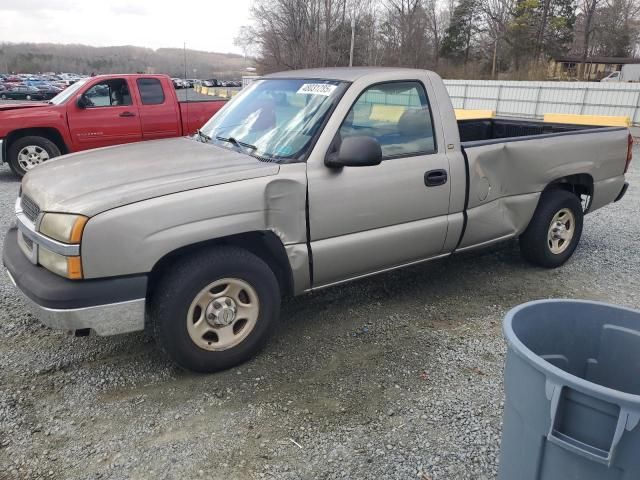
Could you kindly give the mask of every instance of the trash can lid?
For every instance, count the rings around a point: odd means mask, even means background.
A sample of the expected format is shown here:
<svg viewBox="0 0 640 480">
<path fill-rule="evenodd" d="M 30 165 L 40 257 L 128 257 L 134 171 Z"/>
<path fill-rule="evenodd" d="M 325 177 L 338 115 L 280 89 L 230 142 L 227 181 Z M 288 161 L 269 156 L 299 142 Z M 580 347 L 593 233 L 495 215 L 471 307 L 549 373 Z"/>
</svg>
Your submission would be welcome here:
<svg viewBox="0 0 640 480">
<path fill-rule="evenodd" d="M 563 312 L 569 309 L 579 313 L 594 309 L 612 316 L 638 316 L 638 327 L 640 331 L 640 312 L 632 309 L 597 301 L 566 299 L 548 299 L 528 302 L 512 308 L 506 315 L 503 322 L 503 332 L 509 349 L 547 377 L 547 382 L 559 386 L 568 386 L 576 390 L 603 400 L 615 402 L 619 405 L 637 409 L 640 404 L 640 396 L 604 386 L 576 376 L 554 365 L 530 349 L 519 337 L 514 328 L 514 322 L 518 322 L 519 317 L 525 315 L 530 318 L 537 316 L 541 318 L 547 317 L 551 310 Z M 640 357 L 640 350 L 637 355 Z"/>
</svg>

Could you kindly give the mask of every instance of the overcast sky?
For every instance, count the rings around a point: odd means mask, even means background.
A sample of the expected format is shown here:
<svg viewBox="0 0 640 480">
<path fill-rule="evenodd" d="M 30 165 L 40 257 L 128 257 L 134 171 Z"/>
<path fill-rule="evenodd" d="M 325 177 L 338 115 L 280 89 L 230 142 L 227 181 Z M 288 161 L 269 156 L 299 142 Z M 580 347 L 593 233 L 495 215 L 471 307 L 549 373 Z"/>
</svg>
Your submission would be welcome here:
<svg viewBox="0 0 640 480">
<path fill-rule="evenodd" d="M 185 41 L 188 48 L 207 51 L 242 53 L 240 49 L 232 44 L 240 26 L 249 24 L 249 8 L 252 0 L 40 0 L 0 0 L 0 42 L 35 42 L 76 43 L 97 46 L 132 45 L 154 48 L 167 47 L 181 47 Z"/>
</svg>

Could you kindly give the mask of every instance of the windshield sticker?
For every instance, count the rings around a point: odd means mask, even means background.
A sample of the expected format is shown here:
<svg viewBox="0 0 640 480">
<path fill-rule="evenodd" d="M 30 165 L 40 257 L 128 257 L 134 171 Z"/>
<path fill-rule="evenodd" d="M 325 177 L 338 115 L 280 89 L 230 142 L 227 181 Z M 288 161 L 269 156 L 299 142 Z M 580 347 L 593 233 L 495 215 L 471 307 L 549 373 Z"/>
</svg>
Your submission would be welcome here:
<svg viewBox="0 0 640 480">
<path fill-rule="evenodd" d="M 316 83 L 312 84 L 303 84 L 296 93 L 306 95 L 319 95 L 328 96 L 332 94 L 337 87 L 336 85 L 320 83 Z"/>
</svg>

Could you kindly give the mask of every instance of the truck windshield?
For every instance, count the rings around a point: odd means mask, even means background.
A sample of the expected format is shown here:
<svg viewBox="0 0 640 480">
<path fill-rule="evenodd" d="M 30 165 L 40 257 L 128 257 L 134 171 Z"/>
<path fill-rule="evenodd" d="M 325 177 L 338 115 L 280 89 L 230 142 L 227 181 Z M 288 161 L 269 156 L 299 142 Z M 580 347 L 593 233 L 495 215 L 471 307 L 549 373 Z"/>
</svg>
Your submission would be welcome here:
<svg viewBox="0 0 640 480">
<path fill-rule="evenodd" d="M 59 105 L 65 102 L 69 98 L 75 95 L 75 94 L 84 84 L 88 82 L 89 78 L 85 78 L 78 81 L 74 83 L 61 92 L 50 100 L 49 103 L 56 105 Z"/>
<path fill-rule="evenodd" d="M 346 84 L 336 81 L 309 79 L 267 79 L 255 81 L 244 90 L 205 124 L 199 137 L 227 148 L 239 149 L 257 157 L 277 161 L 300 158 L 307 152 L 313 139 L 321 128 L 324 120 L 333 105 L 344 91 Z"/>
</svg>

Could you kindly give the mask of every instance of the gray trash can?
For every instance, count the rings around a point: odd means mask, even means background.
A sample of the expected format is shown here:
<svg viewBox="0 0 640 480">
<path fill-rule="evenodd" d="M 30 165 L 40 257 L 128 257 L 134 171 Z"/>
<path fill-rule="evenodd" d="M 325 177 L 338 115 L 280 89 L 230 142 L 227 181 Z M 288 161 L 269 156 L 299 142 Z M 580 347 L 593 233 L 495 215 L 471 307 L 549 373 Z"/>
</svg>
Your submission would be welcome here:
<svg viewBox="0 0 640 480">
<path fill-rule="evenodd" d="M 500 480 L 640 480 L 640 312 L 603 303 L 571 300 L 546 300 L 527 303 L 513 309 L 506 316 L 503 327 L 508 346 L 505 370 L 505 405 L 499 475 Z"/>
</svg>

